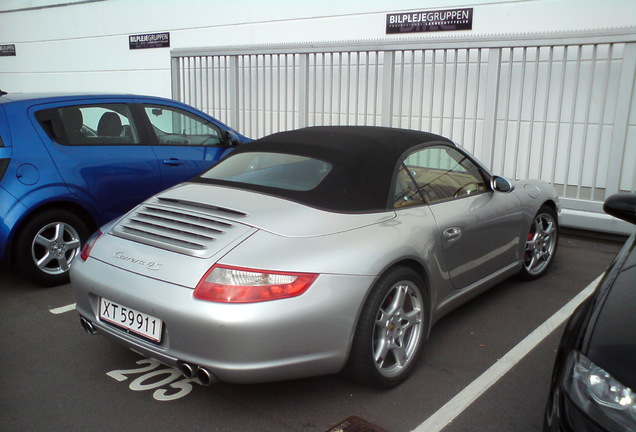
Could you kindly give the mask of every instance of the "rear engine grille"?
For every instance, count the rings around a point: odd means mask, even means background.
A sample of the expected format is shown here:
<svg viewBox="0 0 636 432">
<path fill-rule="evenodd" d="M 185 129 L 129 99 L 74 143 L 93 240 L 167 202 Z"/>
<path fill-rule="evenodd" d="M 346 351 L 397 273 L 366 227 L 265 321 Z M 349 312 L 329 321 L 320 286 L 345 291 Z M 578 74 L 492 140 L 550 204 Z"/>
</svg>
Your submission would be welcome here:
<svg viewBox="0 0 636 432">
<path fill-rule="evenodd" d="M 129 240 L 197 257 L 208 257 L 226 243 L 242 233 L 244 229 L 238 229 L 238 224 L 222 219 L 211 213 L 225 212 L 235 216 L 246 216 L 245 213 L 217 207 L 182 201 L 162 199 L 158 199 L 139 207 L 120 222 L 113 230 L 114 235 Z M 232 231 L 239 231 L 232 235 L 228 235 Z"/>
<path fill-rule="evenodd" d="M 158 202 L 184 209 L 188 209 L 198 211 L 203 211 L 223 214 L 223 215 L 231 217 L 242 217 L 247 216 L 247 213 L 238 210 L 207 204 L 183 200 L 169 198 L 159 197 Z"/>
</svg>

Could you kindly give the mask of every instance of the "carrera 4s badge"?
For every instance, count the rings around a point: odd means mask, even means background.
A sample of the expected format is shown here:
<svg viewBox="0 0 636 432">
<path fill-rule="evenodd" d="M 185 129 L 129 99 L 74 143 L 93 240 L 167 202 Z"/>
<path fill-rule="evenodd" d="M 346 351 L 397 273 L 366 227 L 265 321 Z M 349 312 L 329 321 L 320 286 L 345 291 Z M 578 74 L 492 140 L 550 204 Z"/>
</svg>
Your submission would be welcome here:
<svg viewBox="0 0 636 432">
<path fill-rule="evenodd" d="M 137 264 L 145 267 L 150 270 L 156 271 L 160 269 L 163 264 L 152 261 L 148 261 L 128 256 L 123 252 L 115 252 L 114 257 L 123 261 L 129 262 L 133 264 Z"/>
</svg>

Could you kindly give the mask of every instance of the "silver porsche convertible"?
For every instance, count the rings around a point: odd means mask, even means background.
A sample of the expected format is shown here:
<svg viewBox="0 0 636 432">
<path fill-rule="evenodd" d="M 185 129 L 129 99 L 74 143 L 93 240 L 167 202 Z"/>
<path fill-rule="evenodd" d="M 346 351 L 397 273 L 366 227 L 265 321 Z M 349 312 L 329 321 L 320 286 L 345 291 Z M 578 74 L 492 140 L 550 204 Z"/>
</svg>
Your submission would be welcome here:
<svg viewBox="0 0 636 432">
<path fill-rule="evenodd" d="M 185 376 L 206 384 L 217 382 L 254 383 L 344 372 L 362 383 L 381 388 L 393 387 L 407 378 L 434 323 L 455 307 L 512 275 L 532 280 L 545 274 L 557 250 L 559 202 L 553 187 L 539 180 L 512 181 L 493 175 L 469 154 L 444 137 L 418 131 L 373 127 L 341 127 L 311 127 L 275 134 L 240 146 L 221 162 L 199 176 L 150 198 L 125 216 L 102 228 L 88 241 L 70 272 L 82 324 L 89 333 L 102 333 L 143 354 L 180 369 Z"/>
</svg>

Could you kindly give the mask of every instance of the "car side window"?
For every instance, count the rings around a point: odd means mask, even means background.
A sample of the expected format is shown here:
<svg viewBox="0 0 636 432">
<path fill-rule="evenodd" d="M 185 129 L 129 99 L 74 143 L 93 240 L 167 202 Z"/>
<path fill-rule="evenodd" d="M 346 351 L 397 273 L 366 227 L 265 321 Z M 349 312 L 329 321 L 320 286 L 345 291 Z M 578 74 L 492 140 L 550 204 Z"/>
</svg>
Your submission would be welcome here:
<svg viewBox="0 0 636 432">
<path fill-rule="evenodd" d="M 212 146 L 222 144 L 222 138 L 220 130 L 217 126 L 205 119 L 183 110 L 173 107 L 158 105 L 145 104 L 144 109 L 155 133 L 158 144 L 163 145 L 206 146 Z"/>
<path fill-rule="evenodd" d="M 402 207 L 406 205 L 415 205 L 424 202 L 429 204 L 461 198 L 466 196 L 484 192 L 488 190 L 486 183 L 477 165 L 470 159 L 455 148 L 444 146 L 434 146 L 421 149 L 411 154 L 403 161 L 402 167 L 398 172 L 398 177 L 396 183 L 396 207 Z M 407 192 L 399 193 L 400 183 L 408 185 Z"/>
<path fill-rule="evenodd" d="M 35 114 L 42 126 L 53 139 L 59 143 L 66 145 L 78 146 L 83 145 L 122 145 L 139 143 L 139 136 L 132 121 L 128 105 L 124 104 L 93 104 L 91 105 L 79 105 L 60 107 L 41 111 Z"/>
<path fill-rule="evenodd" d="M 396 178 L 393 198 L 394 200 L 394 207 L 397 208 L 423 204 L 424 202 L 422 196 L 418 191 L 417 185 L 413 179 L 413 172 L 409 172 L 408 167 L 403 163 L 401 163 Z"/>
</svg>

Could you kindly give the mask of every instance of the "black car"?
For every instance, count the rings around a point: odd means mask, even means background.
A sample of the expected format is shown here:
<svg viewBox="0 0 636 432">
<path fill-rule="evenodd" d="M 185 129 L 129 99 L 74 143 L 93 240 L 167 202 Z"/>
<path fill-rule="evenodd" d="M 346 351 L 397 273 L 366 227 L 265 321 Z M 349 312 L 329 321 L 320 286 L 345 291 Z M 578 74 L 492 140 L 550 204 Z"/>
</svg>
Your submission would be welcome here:
<svg viewBox="0 0 636 432">
<path fill-rule="evenodd" d="M 636 235 L 635 231 L 615 258 L 592 295 L 577 309 L 567 324 L 558 350 L 546 412 L 544 431 L 610 431 L 615 432 L 636 431 Z M 620 193 L 606 199 L 604 210 L 609 214 L 632 223 L 636 224 L 636 194 Z"/>
</svg>

